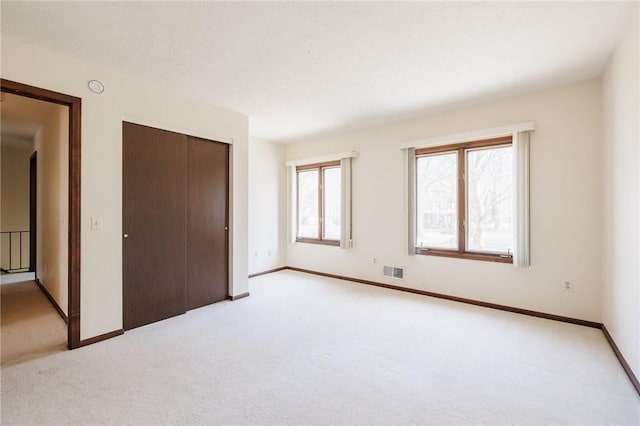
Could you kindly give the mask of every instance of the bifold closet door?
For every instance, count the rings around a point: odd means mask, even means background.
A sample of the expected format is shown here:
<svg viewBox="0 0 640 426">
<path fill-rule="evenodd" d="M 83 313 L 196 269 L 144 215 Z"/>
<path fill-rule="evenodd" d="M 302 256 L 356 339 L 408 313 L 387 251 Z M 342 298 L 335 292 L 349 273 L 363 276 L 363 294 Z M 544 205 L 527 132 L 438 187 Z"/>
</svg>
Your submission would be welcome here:
<svg viewBox="0 0 640 426">
<path fill-rule="evenodd" d="M 130 329 L 184 313 L 186 305 L 186 217 L 187 195 L 187 136 L 167 131 L 129 123 L 123 123 L 123 329 Z"/>
<path fill-rule="evenodd" d="M 187 153 L 188 174 L 187 206 L 187 309 L 193 309 L 226 299 L 228 295 L 228 202 L 229 148 L 227 144 L 210 141 L 188 136 Z"/>
</svg>

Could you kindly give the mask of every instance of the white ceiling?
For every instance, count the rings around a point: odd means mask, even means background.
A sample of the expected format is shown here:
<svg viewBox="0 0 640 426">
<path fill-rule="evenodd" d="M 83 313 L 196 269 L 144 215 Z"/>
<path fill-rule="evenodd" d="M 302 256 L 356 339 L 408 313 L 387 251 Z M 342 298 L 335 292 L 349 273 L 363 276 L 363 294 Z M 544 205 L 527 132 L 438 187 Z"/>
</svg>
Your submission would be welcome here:
<svg viewBox="0 0 640 426">
<path fill-rule="evenodd" d="M 2 2 L 2 34 L 94 62 L 248 115 L 251 135 L 284 142 L 301 137 L 356 128 L 405 118 L 418 114 L 517 93 L 568 83 L 600 75 L 631 14 L 638 12 L 634 2 L 557 2 L 473 2 L 109 2 Z"/>
</svg>

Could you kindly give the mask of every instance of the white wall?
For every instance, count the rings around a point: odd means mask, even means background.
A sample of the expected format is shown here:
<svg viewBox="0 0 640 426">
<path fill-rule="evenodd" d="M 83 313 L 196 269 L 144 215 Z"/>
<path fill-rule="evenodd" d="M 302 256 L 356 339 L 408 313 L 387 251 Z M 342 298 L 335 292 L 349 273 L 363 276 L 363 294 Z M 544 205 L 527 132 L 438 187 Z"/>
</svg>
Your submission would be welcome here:
<svg viewBox="0 0 640 426">
<path fill-rule="evenodd" d="M 286 185 L 286 169 L 284 164 L 286 156 L 286 147 L 282 144 L 250 137 L 249 145 L 249 273 L 258 273 L 286 265 L 286 198 L 282 192 Z"/>
<path fill-rule="evenodd" d="M 37 160 L 38 180 L 37 201 L 37 234 L 36 275 L 64 313 L 68 314 L 68 181 L 69 107 L 54 104 L 35 137 L 35 149 L 38 153 Z"/>
<path fill-rule="evenodd" d="M 30 156 L 32 152 L 32 148 L 28 143 L 12 144 L 7 140 L 3 140 L 1 148 L 1 219 L 0 230 L 5 231 L 28 231 L 30 226 L 29 220 L 30 168 Z M 13 243 L 12 248 L 13 267 L 18 267 L 20 263 L 20 245 L 19 238 L 16 234 L 12 239 Z M 2 236 L 2 267 L 9 267 L 9 253 L 8 248 L 9 236 Z M 29 239 L 28 234 L 23 234 L 22 266 L 27 266 L 29 262 Z"/>
<path fill-rule="evenodd" d="M 335 247 L 298 243 L 288 245 L 288 265 L 490 302 L 593 321 L 601 321 L 601 160 L 601 81 L 596 79 L 565 87 L 501 100 L 401 122 L 328 137 L 311 139 L 288 145 L 287 160 L 355 150 L 361 155 L 353 161 L 353 220 L 354 248 L 346 251 Z M 519 270 L 508 264 L 428 256 L 408 256 L 406 246 L 406 219 L 403 201 L 403 164 L 400 146 L 402 142 L 535 120 L 536 130 L 531 139 L 531 268 Z M 382 264 L 408 267 L 405 282 L 382 277 Z M 575 285 L 574 292 L 562 291 L 562 282 L 569 280 Z"/>
<path fill-rule="evenodd" d="M 604 144 L 602 153 L 604 161 L 604 197 L 603 256 L 604 260 L 603 275 L 603 321 L 636 376 L 640 377 L 640 198 L 640 116 L 639 57 L 638 4 L 632 23 L 613 56 L 603 76 Z"/>
<path fill-rule="evenodd" d="M 177 93 L 133 79 L 110 70 L 6 37 L 1 37 L 2 78 L 53 90 L 82 98 L 81 247 L 81 338 L 85 339 L 122 328 L 122 120 L 129 120 L 210 139 L 232 139 L 230 251 L 230 294 L 235 295 L 248 291 L 247 246 L 248 118 L 241 114 L 183 97 Z M 92 79 L 102 80 L 106 91 L 101 95 L 92 94 L 87 87 L 87 82 Z M 102 216 L 104 230 L 92 232 L 90 226 L 90 216 Z"/>
</svg>

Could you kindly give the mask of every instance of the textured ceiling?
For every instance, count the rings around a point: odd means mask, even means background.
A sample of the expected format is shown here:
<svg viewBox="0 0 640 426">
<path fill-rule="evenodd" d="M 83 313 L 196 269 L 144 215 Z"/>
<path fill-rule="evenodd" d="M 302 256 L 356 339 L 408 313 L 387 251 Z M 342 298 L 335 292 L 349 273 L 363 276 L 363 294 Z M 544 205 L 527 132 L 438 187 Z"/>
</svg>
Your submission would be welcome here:
<svg viewBox="0 0 640 426">
<path fill-rule="evenodd" d="M 2 35 L 71 55 L 186 93 L 190 96 L 249 115 L 251 135 L 286 142 L 296 138 L 366 126 L 492 98 L 576 81 L 599 75 L 616 44 L 631 12 L 638 13 L 634 2 L 618 3 L 537 2 L 533 3 L 389 2 L 70 2 L 2 2 Z"/>
</svg>

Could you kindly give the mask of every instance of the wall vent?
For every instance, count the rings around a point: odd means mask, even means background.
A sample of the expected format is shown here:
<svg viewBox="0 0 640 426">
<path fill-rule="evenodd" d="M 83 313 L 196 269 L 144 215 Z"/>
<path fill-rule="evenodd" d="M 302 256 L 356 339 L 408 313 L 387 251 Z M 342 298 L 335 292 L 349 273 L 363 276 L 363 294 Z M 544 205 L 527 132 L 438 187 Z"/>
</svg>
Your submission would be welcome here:
<svg viewBox="0 0 640 426">
<path fill-rule="evenodd" d="M 383 269 L 383 275 L 389 277 L 399 279 L 404 279 L 405 275 L 405 268 L 401 267 L 388 266 L 384 266 Z"/>
</svg>

